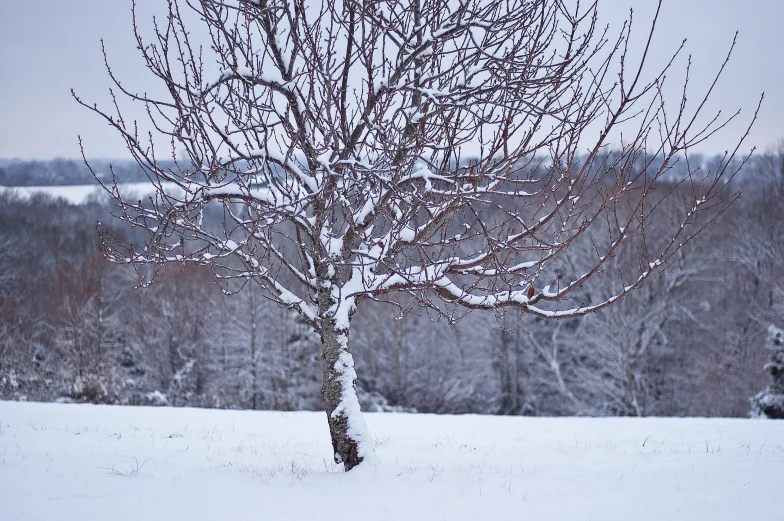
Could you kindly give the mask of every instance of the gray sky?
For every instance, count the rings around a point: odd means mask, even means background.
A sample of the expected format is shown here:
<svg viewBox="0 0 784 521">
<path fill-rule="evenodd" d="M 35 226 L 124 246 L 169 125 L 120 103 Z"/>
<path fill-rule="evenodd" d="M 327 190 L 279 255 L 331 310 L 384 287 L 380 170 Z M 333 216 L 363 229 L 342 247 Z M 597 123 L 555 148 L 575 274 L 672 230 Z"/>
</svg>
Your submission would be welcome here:
<svg viewBox="0 0 784 521">
<path fill-rule="evenodd" d="M 83 98 L 106 106 L 110 83 L 104 70 L 99 39 L 105 39 L 113 68 L 134 89 L 156 91 L 138 57 L 130 25 L 130 0 L 0 0 L 0 158 L 28 158 L 79 157 L 77 134 L 83 135 L 88 157 L 127 157 L 122 141 L 93 114 L 77 105 L 69 96 L 71 87 Z M 735 53 L 709 107 L 727 114 L 741 108 L 742 114 L 738 124 L 722 132 L 699 150 L 706 153 L 718 153 L 731 146 L 748 123 L 759 96 L 764 91 L 766 97 L 760 117 L 744 149 L 755 145 L 764 150 L 784 138 L 784 28 L 784 0 L 665 0 L 654 45 L 656 52 L 651 63 L 651 69 L 665 60 L 683 38 L 688 37 L 687 49 L 694 61 L 692 73 L 694 98 L 720 65 L 736 30 L 740 33 Z M 635 8 L 635 23 L 640 31 L 653 12 L 654 0 L 598 0 L 602 21 L 617 29 L 630 6 Z M 143 7 L 166 4 L 160 0 L 139 0 Z"/>
</svg>

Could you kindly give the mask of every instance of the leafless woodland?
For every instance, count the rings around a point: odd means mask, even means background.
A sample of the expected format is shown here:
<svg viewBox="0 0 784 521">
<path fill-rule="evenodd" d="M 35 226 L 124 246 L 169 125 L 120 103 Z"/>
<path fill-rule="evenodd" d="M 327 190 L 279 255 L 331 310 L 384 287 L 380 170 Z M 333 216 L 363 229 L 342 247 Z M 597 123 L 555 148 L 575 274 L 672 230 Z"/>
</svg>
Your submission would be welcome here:
<svg viewBox="0 0 784 521">
<path fill-rule="evenodd" d="M 750 398 L 773 382 L 763 368 L 773 356 L 767 333 L 772 324 L 782 329 L 784 308 L 781 202 L 784 192 L 782 156 L 759 154 L 741 171 L 743 196 L 710 228 L 681 251 L 676 263 L 618 304 L 598 312 L 566 321 L 545 320 L 516 312 L 472 312 L 454 325 L 407 300 L 408 312 L 401 317 L 398 308 L 368 301 L 352 320 L 352 350 L 357 361 L 358 391 L 363 410 L 416 410 L 421 412 L 553 415 L 747 416 Z M 319 338 L 292 312 L 271 304 L 256 286 L 230 296 L 221 293 L 205 268 L 181 270 L 176 264 L 162 269 L 155 284 L 145 290 L 134 289 L 136 279 L 132 267 L 108 264 L 100 253 L 95 221 L 110 223 L 111 204 L 99 201 L 77 207 L 44 197 L 25 200 L 0 194 L 0 397 L 7 399 L 92 401 L 97 403 L 178 405 L 291 410 L 320 410 L 321 363 Z M 113 232 L 131 242 L 144 237 L 115 226 Z M 18 169 L 20 177 L 36 167 Z"/>
</svg>

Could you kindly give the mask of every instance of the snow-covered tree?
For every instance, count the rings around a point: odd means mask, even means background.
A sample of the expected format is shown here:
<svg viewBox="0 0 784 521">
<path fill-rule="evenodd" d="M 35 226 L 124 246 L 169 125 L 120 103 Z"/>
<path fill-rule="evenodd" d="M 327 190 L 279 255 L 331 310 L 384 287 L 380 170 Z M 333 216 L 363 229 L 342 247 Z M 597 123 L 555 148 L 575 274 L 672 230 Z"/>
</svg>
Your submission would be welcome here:
<svg viewBox="0 0 784 521">
<path fill-rule="evenodd" d="M 466 412 L 490 412 L 495 377 L 491 369 L 490 346 L 498 326 L 489 314 L 473 314 L 457 323 L 451 323 L 437 313 L 418 308 L 414 299 L 405 298 L 385 303 L 366 302 L 352 322 L 352 344 L 358 360 L 360 403 L 375 410 L 417 410 L 423 412 L 449 413 Z"/>
<path fill-rule="evenodd" d="M 107 262 L 96 252 L 78 264 L 62 263 L 54 274 L 50 283 L 50 297 L 53 307 L 50 311 L 48 328 L 51 333 L 49 343 L 62 363 L 59 371 L 69 383 L 68 395 L 75 399 L 101 403 L 114 400 L 116 381 L 115 375 L 118 338 L 120 297 L 117 286 L 111 284 L 112 278 L 118 270 Z"/>
<path fill-rule="evenodd" d="M 562 394 L 568 398 L 574 413 L 626 415 L 643 416 L 651 413 L 655 385 L 649 377 L 651 362 L 670 350 L 670 335 L 673 330 L 696 330 L 703 334 L 711 326 L 707 323 L 698 288 L 700 281 L 714 284 L 720 280 L 710 275 L 707 259 L 697 257 L 695 250 L 696 242 L 692 242 L 672 256 L 667 271 L 647 281 L 642 288 L 615 306 L 585 317 L 575 326 L 553 334 L 546 348 L 537 347 L 549 364 Z M 635 244 L 630 242 L 618 249 L 614 258 L 606 264 L 611 271 L 620 271 L 637 257 Z M 572 268 L 580 272 L 587 268 L 581 264 L 588 255 L 576 247 L 572 252 Z M 648 233 L 654 235 L 663 222 L 649 223 Z M 595 289 L 600 299 L 610 298 L 601 287 Z M 559 350 L 561 361 L 570 360 L 568 367 L 562 368 L 559 362 Z"/>
<path fill-rule="evenodd" d="M 773 352 L 770 362 L 765 365 L 765 369 L 770 373 L 773 381 L 768 388 L 754 396 L 751 400 L 752 409 L 750 413 L 754 416 L 763 416 L 774 419 L 784 419 L 784 331 L 774 326 L 770 326 L 768 332 L 768 343 Z"/>
<path fill-rule="evenodd" d="M 6 311 L 7 302 L 10 298 L 11 293 L 8 288 L 13 280 L 18 274 L 11 262 L 13 245 L 7 240 L 0 241 L 0 316 L 3 320 L 0 323 L 0 368 L 6 353 L 10 352 L 12 344 L 17 340 L 18 330 L 20 326 L 20 321 L 11 315 L 11 313 Z"/>
<path fill-rule="evenodd" d="M 643 49 L 631 52 L 631 21 L 615 37 L 597 27 L 596 4 L 573 6 L 554 0 L 416 0 L 409 2 L 242 0 L 172 1 L 166 19 L 155 24 L 148 40 L 141 20 L 133 21 L 139 49 L 150 73 L 166 87 L 164 98 L 134 92 L 110 73 L 119 91 L 147 108 L 153 130 L 172 143 L 165 155 L 138 123 L 123 117 L 118 99 L 111 110 L 83 101 L 121 134 L 132 154 L 160 190 L 147 202 L 123 198 L 116 186 L 106 185 L 126 222 L 149 233 L 143 247 L 106 239 L 110 259 L 139 266 L 184 263 L 210 265 L 231 291 L 231 280 L 254 280 L 272 301 L 296 311 L 320 335 L 324 365 L 322 391 L 336 460 L 348 470 L 375 454 L 355 393 L 356 372 L 349 348 L 350 321 L 361 302 L 401 291 L 452 321 L 457 309 L 497 309 L 511 306 L 542 318 L 573 317 L 604 308 L 625 296 L 666 265 L 673 254 L 734 199 L 719 196 L 730 175 L 731 150 L 711 172 L 688 163 L 674 198 L 680 205 L 679 219 L 651 241 L 645 230 L 661 206 L 647 201 L 674 163 L 725 124 L 718 116 L 700 117 L 710 90 L 687 101 L 685 87 L 670 106 L 664 102 L 673 63 L 652 76 L 645 69 L 655 18 Z M 590 268 L 567 279 L 557 268 L 560 257 L 591 230 Z M 604 270 L 620 245 L 631 239 L 638 245 L 635 261 L 620 271 Z M 600 300 L 570 302 L 568 298 L 597 278 L 606 290 Z M 203 212 L 218 205 L 226 216 L 221 229 L 203 225 Z M 160 167 L 162 157 L 180 158 L 174 168 Z M 150 272 L 140 269 L 144 284 Z"/>
<path fill-rule="evenodd" d="M 773 350 L 772 357 L 764 367 L 772 375 L 773 381 L 769 387 L 752 398 L 752 414 L 784 418 L 784 340 L 782 330 L 771 324 L 779 324 L 784 316 L 784 231 L 784 214 L 781 210 L 784 196 L 784 142 L 780 142 L 777 147 L 761 157 L 747 173 L 750 179 L 749 197 L 745 200 L 736 223 L 739 247 L 734 260 L 746 275 L 746 285 L 739 288 L 746 296 L 745 313 L 739 313 L 740 318 L 748 323 L 747 329 L 758 330 L 750 349 L 756 348 L 758 355 L 768 358 L 768 347 Z M 744 374 L 757 375 L 761 360 L 752 359 L 753 366 L 744 368 Z M 759 389 L 758 382 L 753 390 Z"/>
<path fill-rule="evenodd" d="M 317 389 L 318 375 L 313 366 L 319 354 L 317 337 L 310 326 L 304 323 L 297 313 L 280 307 L 264 298 L 258 287 L 248 287 L 242 292 L 224 297 L 218 317 L 220 324 L 220 337 L 214 339 L 212 363 L 216 378 L 214 385 L 218 393 L 235 392 L 233 402 L 252 409 L 301 410 L 313 410 L 320 406 Z"/>
</svg>

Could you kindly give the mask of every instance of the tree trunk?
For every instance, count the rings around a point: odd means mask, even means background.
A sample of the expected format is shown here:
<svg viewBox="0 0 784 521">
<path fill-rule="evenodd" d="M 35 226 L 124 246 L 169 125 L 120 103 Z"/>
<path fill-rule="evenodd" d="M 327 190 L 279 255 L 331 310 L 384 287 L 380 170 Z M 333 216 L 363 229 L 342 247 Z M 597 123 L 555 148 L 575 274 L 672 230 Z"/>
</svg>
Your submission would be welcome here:
<svg viewBox="0 0 784 521">
<path fill-rule="evenodd" d="M 321 335 L 322 354 L 325 364 L 324 368 L 322 392 L 329 424 L 334 453 L 335 463 L 343 463 L 345 471 L 349 471 L 364 460 L 374 458 L 374 451 L 372 439 L 360 411 L 360 407 L 356 392 L 356 376 L 353 359 L 348 349 L 348 328 L 338 328 L 334 318 L 323 319 Z"/>
</svg>

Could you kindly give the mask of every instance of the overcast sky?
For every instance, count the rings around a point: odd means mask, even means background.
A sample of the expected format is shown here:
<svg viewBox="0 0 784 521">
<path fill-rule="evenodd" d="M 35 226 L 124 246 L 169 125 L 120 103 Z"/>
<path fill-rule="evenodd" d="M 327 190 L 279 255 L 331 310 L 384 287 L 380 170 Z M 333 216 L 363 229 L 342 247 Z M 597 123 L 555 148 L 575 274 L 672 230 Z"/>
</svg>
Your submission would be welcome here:
<svg viewBox="0 0 784 521">
<path fill-rule="evenodd" d="M 118 75 L 138 90 L 156 90 L 140 63 L 130 25 L 130 0 L 0 0 L 0 158 L 28 158 L 79 157 L 77 135 L 82 134 L 89 157 L 115 158 L 128 156 L 122 142 L 93 114 L 77 105 L 70 97 L 71 87 L 84 99 L 106 104 L 109 85 L 100 51 L 100 38 L 105 39 L 112 64 Z M 760 117 L 744 149 L 756 145 L 764 150 L 784 138 L 784 37 L 784 0 L 665 0 L 655 43 L 656 53 L 652 65 L 659 63 L 675 49 L 683 38 L 688 38 L 687 49 L 694 61 L 693 78 L 697 89 L 721 63 L 736 30 L 740 32 L 736 51 L 710 107 L 730 112 L 740 108 L 743 113 L 738 125 L 723 132 L 700 150 L 706 153 L 718 153 L 731 146 L 749 119 L 763 90 L 766 97 Z M 630 7 L 635 7 L 635 23 L 641 24 L 653 14 L 654 0 L 598 0 L 603 21 L 617 28 Z M 163 0 L 140 0 L 142 4 L 164 6 Z"/>
</svg>

